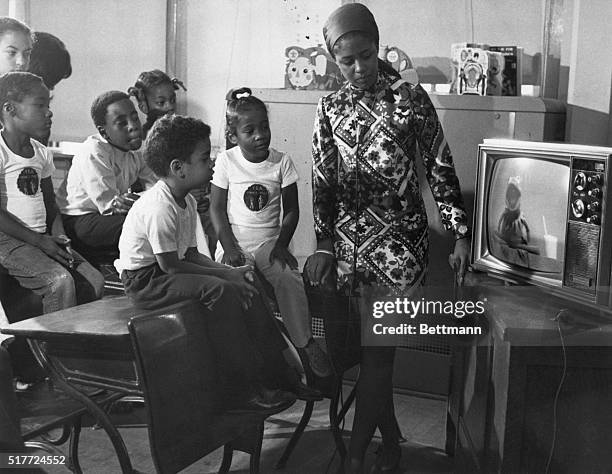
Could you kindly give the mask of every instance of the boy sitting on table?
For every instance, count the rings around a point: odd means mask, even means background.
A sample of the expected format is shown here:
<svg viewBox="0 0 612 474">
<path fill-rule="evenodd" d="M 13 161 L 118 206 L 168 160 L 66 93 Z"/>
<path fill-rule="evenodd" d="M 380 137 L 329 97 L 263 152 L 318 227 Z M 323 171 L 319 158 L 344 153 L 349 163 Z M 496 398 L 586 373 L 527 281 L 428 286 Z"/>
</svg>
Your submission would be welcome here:
<svg viewBox="0 0 612 474">
<path fill-rule="evenodd" d="M 213 261 L 196 250 L 196 230 L 198 219 L 195 199 L 188 192 L 209 182 L 212 175 L 210 127 L 197 119 L 170 114 L 159 119 L 149 133 L 144 146 L 145 160 L 160 180 L 133 205 L 125 221 L 119 243 L 120 257 L 115 263 L 127 295 L 137 307 L 153 309 L 196 298 L 204 307 L 201 316 L 207 318 L 209 338 L 217 364 L 223 398 L 231 406 L 265 409 L 279 407 L 295 399 L 294 393 L 303 398 L 314 397 L 313 392 L 302 384 L 284 359 L 282 353 L 286 346 L 273 318 L 267 311 L 254 285 L 253 267 L 245 266 L 233 268 Z"/>
</svg>

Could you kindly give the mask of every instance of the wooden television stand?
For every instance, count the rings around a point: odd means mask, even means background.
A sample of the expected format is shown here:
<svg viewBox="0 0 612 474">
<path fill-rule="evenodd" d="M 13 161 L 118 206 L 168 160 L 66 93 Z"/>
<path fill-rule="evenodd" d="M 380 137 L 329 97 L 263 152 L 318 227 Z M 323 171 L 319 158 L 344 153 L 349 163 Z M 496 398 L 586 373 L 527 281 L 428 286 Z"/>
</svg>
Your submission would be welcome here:
<svg viewBox="0 0 612 474">
<path fill-rule="evenodd" d="M 457 472 L 510 473 L 524 472 L 545 473 L 552 449 L 548 473 L 612 473 L 612 451 L 609 446 L 612 439 L 612 317 L 587 312 L 582 308 L 570 307 L 571 303 L 547 294 L 534 286 L 480 286 L 470 290 L 473 298 L 486 299 L 486 310 L 489 327 L 487 335 L 476 344 L 460 347 L 456 351 L 450 403 L 451 415 L 457 427 L 456 462 Z M 568 309 L 559 322 L 554 320 L 562 309 Z"/>
</svg>

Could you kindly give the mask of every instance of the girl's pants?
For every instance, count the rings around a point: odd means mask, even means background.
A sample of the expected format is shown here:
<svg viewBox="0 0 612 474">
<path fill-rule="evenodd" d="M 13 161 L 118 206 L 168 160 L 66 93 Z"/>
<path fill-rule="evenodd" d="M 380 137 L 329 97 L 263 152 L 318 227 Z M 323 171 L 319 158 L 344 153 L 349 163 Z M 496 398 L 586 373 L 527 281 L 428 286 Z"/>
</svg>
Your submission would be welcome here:
<svg viewBox="0 0 612 474">
<path fill-rule="evenodd" d="M 276 259 L 270 264 L 269 256 L 274 246 L 275 240 L 273 239 L 258 247 L 251 255 L 247 255 L 247 261 L 255 266 L 262 275 L 272 286 L 281 316 L 293 343 L 300 348 L 306 346 L 312 336 L 311 327 L 311 317 L 302 277 L 298 270 L 293 270 L 286 265 L 284 269 Z"/>
</svg>

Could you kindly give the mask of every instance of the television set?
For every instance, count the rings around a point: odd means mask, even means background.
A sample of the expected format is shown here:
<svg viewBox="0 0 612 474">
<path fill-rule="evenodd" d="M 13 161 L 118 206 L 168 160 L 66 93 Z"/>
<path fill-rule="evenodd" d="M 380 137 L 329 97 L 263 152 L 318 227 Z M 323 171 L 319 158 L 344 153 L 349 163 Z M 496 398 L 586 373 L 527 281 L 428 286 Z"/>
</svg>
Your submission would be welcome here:
<svg viewBox="0 0 612 474">
<path fill-rule="evenodd" d="M 612 250 L 612 189 L 611 172 L 612 148 L 560 143 L 547 143 L 513 140 L 487 139 L 479 146 L 478 153 L 472 250 L 472 268 L 515 283 L 537 285 L 556 295 L 612 314 L 612 294 L 610 290 Z"/>
</svg>

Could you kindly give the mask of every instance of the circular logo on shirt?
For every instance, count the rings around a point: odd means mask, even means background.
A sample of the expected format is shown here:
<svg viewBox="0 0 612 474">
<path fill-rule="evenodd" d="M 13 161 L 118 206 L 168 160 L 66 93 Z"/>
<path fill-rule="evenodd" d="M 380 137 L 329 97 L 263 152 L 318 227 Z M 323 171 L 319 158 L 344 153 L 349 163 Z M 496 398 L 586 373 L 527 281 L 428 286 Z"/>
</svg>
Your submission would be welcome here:
<svg viewBox="0 0 612 474">
<path fill-rule="evenodd" d="M 263 209 L 268 203 L 269 195 L 268 191 L 266 187 L 260 184 L 253 184 L 247 188 L 243 195 L 244 202 L 248 209 L 252 211 L 259 211 Z"/>
<path fill-rule="evenodd" d="M 38 175 L 35 169 L 30 167 L 25 167 L 21 172 L 17 180 L 17 186 L 20 191 L 25 195 L 32 196 L 36 194 L 38 190 L 39 186 L 39 182 Z"/>
</svg>

